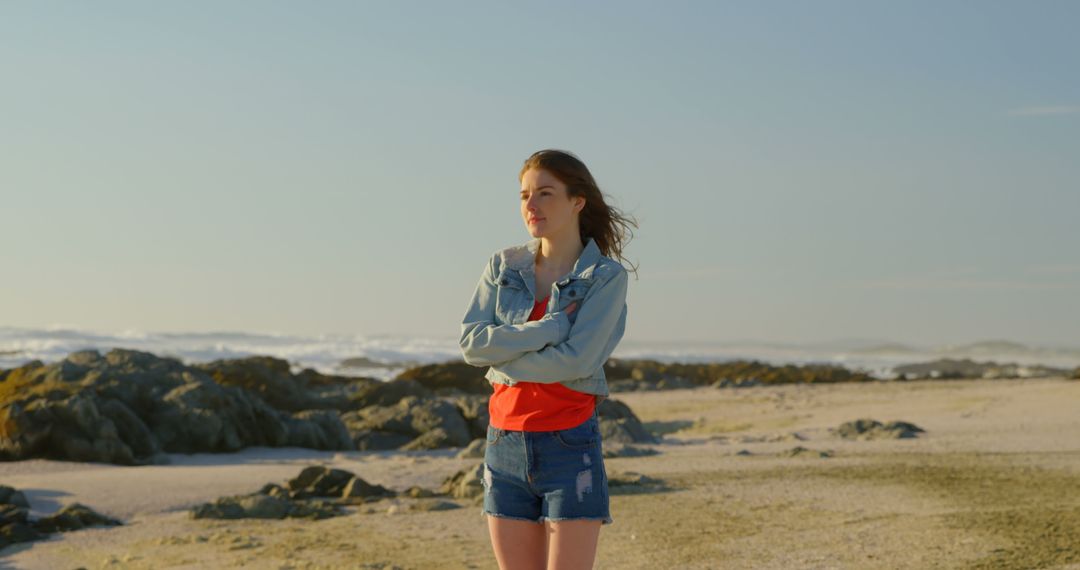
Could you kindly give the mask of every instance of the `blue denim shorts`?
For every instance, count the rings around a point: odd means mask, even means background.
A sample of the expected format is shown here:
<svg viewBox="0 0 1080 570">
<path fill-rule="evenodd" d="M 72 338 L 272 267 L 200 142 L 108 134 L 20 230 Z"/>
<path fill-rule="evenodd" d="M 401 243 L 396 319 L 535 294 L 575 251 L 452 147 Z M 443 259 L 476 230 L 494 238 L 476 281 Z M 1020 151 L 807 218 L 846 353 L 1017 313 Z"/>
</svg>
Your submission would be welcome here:
<svg viewBox="0 0 1080 570">
<path fill-rule="evenodd" d="M 536 522 L 582 519 L 602 520 L 602 524 L 611 524 L 607 474 L 604 466 L 598 416 L 595 410 L 590 418 L 576 427 L 552 431 L 527 431 L 509 430 L 488 426 L 483 475 L 484 496 L 482 514 Z"/>
</svg>

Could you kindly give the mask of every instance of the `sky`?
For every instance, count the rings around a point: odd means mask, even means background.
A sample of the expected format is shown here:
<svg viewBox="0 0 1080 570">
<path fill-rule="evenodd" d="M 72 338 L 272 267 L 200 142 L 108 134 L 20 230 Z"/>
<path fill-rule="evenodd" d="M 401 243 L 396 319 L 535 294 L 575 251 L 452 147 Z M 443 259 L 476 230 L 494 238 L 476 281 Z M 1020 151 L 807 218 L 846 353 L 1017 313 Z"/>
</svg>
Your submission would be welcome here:
<svg viewBox="0 0 1080 570">
<path fill-rule="evenodd" d="M 922 344 L 1004 339 L 1041 344 L 1080 346 L 1080 34 L 1080 2 L 927 1 L 703 2 L 3 2 L 0 10 L 0 322 L 4 326 L 119 330 L 390 334 L 456 338 L 471 294 L 491 252 L 530 239 L 519 213 L 517 170 L 532 152 L 548 147 L 568 150 L 583 158 L 611 204 L 639 223 L 623 255 L 639 270 L 630 276 L 626 339 L 644 342 L 754 340 L 785 342 L 870 338 Z"/>
</svg>

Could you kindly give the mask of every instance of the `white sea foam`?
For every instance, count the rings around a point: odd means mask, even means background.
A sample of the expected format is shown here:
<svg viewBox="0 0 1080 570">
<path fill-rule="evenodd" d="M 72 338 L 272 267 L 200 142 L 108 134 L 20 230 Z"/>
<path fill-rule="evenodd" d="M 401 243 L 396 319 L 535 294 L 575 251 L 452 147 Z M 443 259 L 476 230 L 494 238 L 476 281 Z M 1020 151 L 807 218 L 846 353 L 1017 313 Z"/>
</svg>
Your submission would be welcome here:
<svg viewBox="0 0 1080 570">
<path fill-rule="evenodd" d="M 323 373 L 391 379 L 409 366 L 461 359 L 460 349 L 455 338 L 404 337 L 383 335 L 368 336 L 336 334 L 298 335 L 275 333 L 223 332 L 176 333 L 130 330 L 114 333 L 84 330 L 69 326 L 50 326 L 36 329 L 0 327 L 0 368 L 11 368 L 36 359 L 47 363 L 57 361 L 78 350 L 95 349 L 104 354 L 113 348 L 133 349 L 176 358 L 188 364 L 258 355 L 274 356 L 289 361 L 294 372 L 310 367 Z M 711 343 L 686 342 L 646 343 L 624 340 L 612 356 L 616 358 L 649 358 L 664 362 L 706 363 L 742 359 L 754 359 L 774 365 L 819 363 L 841 365 L 853 370 L 861 370 L 879 378 L 893 378 L 892 366 L 935 359 L 944 356 L 933 348 L 915 349 L 893 353 L 883 350 L 866 353 L 858 341 L 808 345 L 743 342 Z M 1080 351 L 1039 349 L 1027 354 L 979 355 L 978 359 L 1068 367 L 1080 366 Z M 378 364 L 374 367 L 341 368 L 343 359 L 364 357 Z"/>
</svg>

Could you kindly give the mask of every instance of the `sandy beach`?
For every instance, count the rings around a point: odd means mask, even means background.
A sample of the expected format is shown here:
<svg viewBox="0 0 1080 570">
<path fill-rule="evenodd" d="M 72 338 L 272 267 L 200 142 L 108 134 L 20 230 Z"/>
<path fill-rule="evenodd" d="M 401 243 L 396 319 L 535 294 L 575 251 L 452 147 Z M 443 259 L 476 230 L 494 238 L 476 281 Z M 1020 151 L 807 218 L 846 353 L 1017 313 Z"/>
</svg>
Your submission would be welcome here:
<svg viewBox="0 0 1080 570">
<path fill-rule="evenodd" d="M 651 432 L 661 436 L 656 455 L 605 459 L 608 473 L 635 472 L 663 481 L 663 489 L 611 489 L 613 523 L 602 530 L 596 568 L 1027 568 L 1080 569 L 1080 381 L 1063 379 L 933 380 L 860 384 L 789 385 L 615 393 L 611 396 L 628 404 Z M 426 451 L 321 452 L 294 448 L 249 448 L 237 454 L 172 454 L 172 464 L 133 467 L 38 460 L 0 463 L 0 482 L 26 492 L 35 519 L 76 501 L 125 522 L 125 526 L 79 530 L 4 549 L 0 568 L 38 569 L 113 568 L 497 568 L 479 504 L 456 498 L 462 509 L 413 512 L 408 503 L 433 499 L 396 498 L 349 507 L 349 515 L 321 520 L 192 520 L 187 509 L 226 495 L 254 492 L 269 482 L 283 483 L 309 464 L 345 468 L 369 481 L 401 492 L 414 485 L 435 490 L 454 472 L 481 462 L 480 458 L 456 458 L 457 449 Z M 857 418 L 907 421 L 927 430 L 914 439 L 847 440 L 832 429 Z M 811 451 L 789 454 L 797 445 Z"/>
</svg>

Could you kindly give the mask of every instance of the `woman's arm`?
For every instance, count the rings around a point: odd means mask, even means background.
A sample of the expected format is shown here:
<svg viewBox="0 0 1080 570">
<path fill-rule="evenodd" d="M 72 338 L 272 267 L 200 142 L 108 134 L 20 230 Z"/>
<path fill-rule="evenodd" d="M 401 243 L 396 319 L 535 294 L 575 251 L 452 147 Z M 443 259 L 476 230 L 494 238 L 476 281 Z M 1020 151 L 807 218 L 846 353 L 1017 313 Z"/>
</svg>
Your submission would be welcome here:
<svg viewBox="0 0 1080 570">
<path fill-rule="evenodd" d="M 520 324 L 494 325 L 497 286 L 495 282 L 495 254 L 489 260 L 479 280 L 461 324 L 460 345 L 465 362 L 474 366 L 489 366 L 497 363 L 509 361 L 524 354 L 536 351 L 550 344 L 557 344 L 567 339 L 571 327 L 565 311 L 545 314 L 541 319 Z"/>
<path fill-rule="evenodd" d="M 609 277 L 591 287 L 577 309 L 578 315 L 566 341 L 518 356 L 511 361 L 494 364 L 493 368 L 516 380 L 541 383 L 554 383 L 588 376 L 605 363 L 623 336 L 627 312 L 626 299 L 628 276 L 624 267 L 615 265 Z"/>
</svg>

